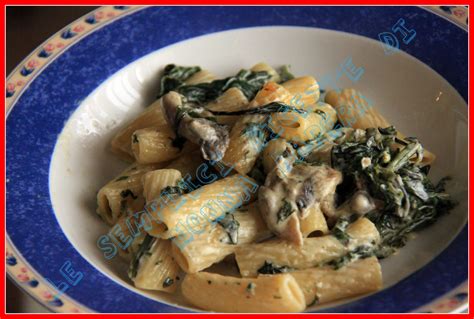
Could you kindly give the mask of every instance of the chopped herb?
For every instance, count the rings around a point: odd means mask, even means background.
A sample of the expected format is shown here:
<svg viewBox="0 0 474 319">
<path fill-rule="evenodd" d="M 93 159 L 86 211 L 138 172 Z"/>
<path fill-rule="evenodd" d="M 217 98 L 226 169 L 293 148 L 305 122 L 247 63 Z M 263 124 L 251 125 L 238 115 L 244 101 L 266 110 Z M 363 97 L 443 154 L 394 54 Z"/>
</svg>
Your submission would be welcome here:
<svg viewBox="0 0 474 319">
<path fill-rule="evenodd" d="M 163 285 L 163 288 L 166 288 L 172 285 L 173 285 L 174 281 L 172 278 L 168 277 L 164 280 L 162 287 Z"/>
<path fill-rule="evenodd" d="M 369 246 L 370 245 L 363 245 L 355 248 L 355 249 L 340 257 L 330 261 L 327 264 L 331 266 L 336 270 L 341 268 L 347 264 L 355 260 L 367 258 L 373 256 L 375 252 L 374 247 L 373 245 Z"/>
<path fill-rule="evenodd" d="M 120 181 L 125 180 L 129 178 L 129 176 L 120 176 L 122 177 L 118 177 L 115 181 Z"/>
<path fill-rule="evenodd" d="M 285 65 L 281 67 L 278 72 L 280 76 L 280 83 L 282 83 L 295 78 L 293 74 L 290 71 L 290 67 L 289 65 Z"/>
<path fill-rule="evenodd" d="M 253 295 L 255 295 L 255 292 L 256 284 L 251 282 L 247 285 L 246 291 L 249 293 Z"/>
<path fill-rule="evenodd" d="M 132 137 L 132 143 L 138 143 L 139 142 L 138 138 L 136 134 L 133 134 Z"/>
<path fill-rule="evenodd" d="M 277 295 L 274 295 L 273 298 L 276 299 L 282 299 L 282 297 Z"/>
<path fill-rule="evenodd" d="M 155 265 L 158 265 L 162 263 L 162 260 L 159 260 L 155 262 Z"/>
<path fill-rule="evenodd" d="M 136 199 L 139 197 L 135 195 L 130 189 L 122 190 L 120 194 L 122 198 L 126 198 L 126 197 L 130 196 L 134 199 Z"/>
<path fill-rule="evenodd" d="M 291 203 L 285 200 L 283 200 L 283 203 L 278 213 L 277 214 L 278 222 L 282 222 L 286 220 L 294 211 L 292 206 Z"/>
<path fill-rule="evenodd" d="M 238 230 L 239 232 L 240 223 L 236 220 L 232 214 L 226 214 L 226 216 L 218 221 L 218 223 L 226 232 L 228 236 L 230 243 L 236 245 L 238 242 Z"/>
<path fill-rule="evenodd" d="M 319 297 L 316 295 L 315 295 L 313 301 L 309 304 L 306 306 L 309 307 L 316 305 L 319 301 Z"/>
<path fill-rule="evenodd" d="M 133 257 L 128 270 L 128 274 L 131 279 L 135 278 L 137 274 L 139 266 L 139 262 L 142 257 L 147 253 L 152 246 L 156 239 L 153 237 L 147 234 L 143 240 L 143 242 L 141 243 L 137 252 Z"/>
<path fill-rule="evenodd" d="M 276 265 L 271 262 L 267 261 L 265 261 L 264 265 L 256 271 L 261 274 L 275 274 L 284 273 L 292 271 L 292 268 L 291 268 L 287 266 L 280 266 Z"/>
<path fill-rule="evenodd" d="M 185 192 L 184 191 L 180 185 L 176 186 L 168 186 L 162 189 L 160 193 L 160 196 L 168 195 L 172 194 L 176 194 L 181 195 Z"/>
<path fill-rule="evenodd" d="M 348 244 L 350 239 L 351 239 L 350 235 L 347 234 L 346 230 L 350 223 L 350 217 L 342 217 L 337 220 L 337 221 L 335 225 L 332 230 L 332 235 L 337 239 L 344 245 Z"/>
</svg>

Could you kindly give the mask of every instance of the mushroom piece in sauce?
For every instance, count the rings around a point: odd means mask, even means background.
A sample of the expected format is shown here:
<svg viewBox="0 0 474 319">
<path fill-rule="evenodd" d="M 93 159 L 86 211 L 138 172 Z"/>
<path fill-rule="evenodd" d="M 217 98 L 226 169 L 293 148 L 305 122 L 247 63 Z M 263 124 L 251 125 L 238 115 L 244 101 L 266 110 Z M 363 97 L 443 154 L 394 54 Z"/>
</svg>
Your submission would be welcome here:
<svg viewBox="0 0 474 319">
<path fill-rule="evenodd" d="M 218 161 L 222 159 L 229 144 L 229 133 L 226 126 L 218 124 L 212 120 L 213 114 L 203 108 L 198 107 L 186 102 L 184 96 L 172 91 L 162 97 L 162 104 L 168 121 L 172 127 L 174 127 L 178 135 L 183 137 L 196 144 L 200 145 L 203 158 L 207 160 Z"/>
<path fill-rule="evenodd" d="M 303 164 L 297 164 L 283 177 L 277 167 L 268 175 L 264 186 L 260 187 L 258 199 L 259 203 L 259 207 L 269 229 L 278 236 L 287 240 L 297 245 L 301 246 L 303 242 L 303 237 L 300 228 L 300 219 L 305 218 L 309 211 L 309 208 L 313 205 L 319 205 L 329 196 L 333 196 L 337 185 L 342 181 L 342 174 L 338 171 L 326 165 L 314 166 Z"/>
<path fill-rule="evenodd" d="M 329 213 L 330 212 L 324 212 L 328 218 L 328 224 L 334 224 L 339 218 L 349 216 L 355 214 L 359 216 L 363 216 L 377 208 L 373 200 L 367 191 L 361 190 L 357 190 L 352 196 L 333 211 Z"/>
</svg>

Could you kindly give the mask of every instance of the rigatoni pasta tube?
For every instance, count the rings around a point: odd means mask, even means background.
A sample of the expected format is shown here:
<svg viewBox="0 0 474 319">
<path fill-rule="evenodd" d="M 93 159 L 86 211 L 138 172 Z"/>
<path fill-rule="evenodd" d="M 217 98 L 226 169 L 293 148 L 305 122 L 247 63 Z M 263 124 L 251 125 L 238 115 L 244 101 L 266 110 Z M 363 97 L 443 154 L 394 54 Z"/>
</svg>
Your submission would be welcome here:
<svg viewBox="0 0 474 319">
<path fill-rule="evenodd" d="M 239 88 L 233 87 L 228 89 L 220 96 L 215 100 L 211 102 L 206 105 L 206 109 L 213 111 L 223 111 L 230 112 L 237 111 L 245 109 L 249 102 L 247 98 Z"/>
<path fill-rule="evenodd" d="M 161 221 L 169 229 L 164 233 L 157 232 L 154 228 L 148 232 L 153 236 L 159 236 L 163 238 L 170 238 L 182 234 L 198 234 L 202 232 L 206 229 L 206 225 L 219 218 L 223 218 L 226 212 L 232 211 L 254 200 L 258 185 L 249 177 L 236 174 L 203 186 L 191 192 L 178 197 L 166 206 L 158 207 L 159 206 L 152 207 L 152 216 Z"/>
<path fill-rule="evenodd" d="M 328 228 L 326 220 L 321 210 L 319 205 L 314 205 L 309 208 L 309 212 L 305 218 L 300 218 L 300 229 L 303 237 L 307 237 L 311 234 L 317 232 L 322 235 L 328 233 Z"/>
<path fill-rule="evenodd" d="M 178 276 L 180 269 L 177 263 L 173 259 L 171 255 L 171 243 L 169 240 L 155 239 L 149 251 L 141 257 L 138 267 L 136 275 L 132 280 L 137 288 L 162 291 L 172 293 L 175 291 L 178 285 Z"/>
<path fill-rule="evenodd" d="M 251 115 L 249 116 L 245 116 L 238 120 L 232 129 L 230 135 L 230 142 L 223 159 L 223 163 L 232 163 L 234 169 L 241 174 L 247 174 L 253 167 L 262 149 L 266 137 L 266 133 L 263 129 L 263 123 L 267 116 L 259 115 Z"/>
<path fill-rule="evenodd" d="M 146 220 L 147 216 L 143 215 L 146 212 L 138 212 L 134 214 L 128 214 L 120 216 L 115 225 L 109 230 L 108 235 L 110 238 L 114 238 L 118 245 L 118 250 L 119 256 L 123 258 L 130 262 L 131 256 L 138 246 L 143 239 L 145 233 L 136 226 L 143 226 L 144 229 L 148 227 L 151 223 L 151 220 Z M 138 229 L 138 233 L 136 232 Z"/>
<path fill-rule="evenodd" d="M 227 256 L 233 253 L 236 247 L 239 245 L 258 241 L 270 237 L 271 233 L 267 228 L 265 223 L 261 217 L 257 205 L 254 202 L 246 207 L 247 212 L 236 211 L 233 215 L 232 225 L 219 223 L 215 224 L 210 224 L 205 231 L 198 235 L 195 235 L 192 240 L 187 243 L 189 236 L 181 235 L 173 239 L 172 253 L 175 259 L 183 270 L 188 273 L 194 273 L 202 270 L 222 260 Z M 236 243 L 231 242 L 229 237 L 234 235 L 231 231 L 231 227 L 237 227 L 235 234 Z"/>
<path fill-rule="evenodd" d="M 356 247 L 364 245 L 370 245 L 379 242 L 380 238 L 379 234 L 374 224 L 366 218 L 361 218 L 349 225 L 346 231 L 351 239 L 348 245 L 344 245 L 335 237 L 331 235 L 307 238 L 303 239 L 303 246 L 299 247 L 284 240 L 278 239 L 268 241 L 256 244 L 243 245 L 236 248 L 235 256 L 241 275 L 245 277 L 256 276 L 259 270 L 266 262 L 270 262 L 275 265 L 280 266 L 287 266 L 296 269 L 303 269 L 317 266 L 323 263 L 328 262 L 342 256 Z"/>
<path fill-rule="evenodd" d="M 288 104 L 292 97 L 291 93 L 287 89 L 280 85 L 274 82 L 270 81 L 270 82 L 265 83 L 261 90 L 257 93 L 253 100 L 248 104 L 247 109 L 251 109 L 268 104 L 272 102 L 280 102 Z"/>
<path fill-rule="evenodd" d="M 262 160 L 265 174 L 270 173 L 274 168 L 278 166 L 281 171 L 286 173 L 289 169 L 296 159 L 296 153 L 292 145 L 284 139 L 278 138 L 269 141 L 266 145 L 262 153 Z M 284 157 L 285 161 L 278 160 Z"/>
<path fill-rule="evenodd" d="M 201 83 L 207 83 L 211 82 L 216 79 L 215 75 L 210 72 L 211 71 L 206 70 L 202 70 L 200 71 L 195 73 L 185 81 L 186 86 L 187 85 L 193 85 Z"/>
<path fill-rule="evenodd" d="M 174 146 L 173 141 L 176 136 L 175 133 L 169 130 L 162 130 L 156 127 L 149 127 L 135 131 L 132 135 L 131 139 L 132 151 L 137 162 L 143 164 L 168 162 L 167 161 L 177 158 L 181 154 L 185 153 L 197 148 L 197 146 L 190 142 L 186 142 L 183 149 Z"/>
<path fill-rule="evenodd" d="M 147 172 L 158 168 L 154 165 L 140 165 L 134 164 L 121 173 L 118 177 L 108 183 L 100 189 L 97 195 L 97 203 L 98 205 L 97 212 L 105 222 L 111 225 L 116 223 L 120 216 L 127 214 L 128 211 L 134 212 L 142 209 L 144 204 L 144 199 L 142 195 L 143 189 L 141 178 Z"/>
<path fill-rule="evenodd" d="M 261 72 L 263 71 L 268 73 L 271 77 L 269 80 L 277 83 L 280 82 L 280 77 L 277 71 L 272 67 L 266 63 L 262 62 L 260 62 L 253 66 L 250 70 L 253 72 Z"/>
<path fill-rule="evenodd" d="M 326 94 L 325 101 L 330 104 L 336 109 L 339 120 L 343 125 L 357 129 L 378 128 L 380 127 L 385 128 L 391 125 L 366 97 L 358 91 L 354 89 L 344 89 L 341 91 L 330 91 Z M 436 156 L 425 148 L 422 163 L 426 165 L 430 164 L 435 160 Z M 406 136 L 399 132 L 398 132 L 398 137 L 403 140 Z"/>
<path fill-rule="evenodd" d="M 164 168 L 178 170 L 184 178 L 188 176 L 192 179 L 196 178 L 196 174 L 198 167 L 204 162 L 201 156 L 201 152 L 198 148 L 198 150 L 193 151 L 181 155 L 170 163 Z"/>
<path fill-rule="evenodd" d="M 257 278 L 239 278 L 204 272 L 192 274 L 188 274 L 185 278 L 182 285 L 182 292 L 185 298 L 192 304 L 202 309 L 220 312 L 256 312 L 260 313 L 299 312 L 303 311 L 306 306 L 304 296 L 299 286 L 293 277 L 289 274 L 283 274 L 268 276 L 260 276 Z"/>
<path fill-rule="evenodd" d="M 142 176 L 143 188 L 143 195 L 147 203 L 149 203 L 154 199 L 159 198 L 162 190 L 166 187 L 171 186 L 177 186 L 179 181 L 183 178 L 179 170 L 173 169 L 161 169 L 148 172 Z"/>
<path fill-rule="evenodd" d="M 286 140 L 302 144 L 306 141 L 315 139 L 320 134 L 322 134 L 332 129 L 337 119 L 336 111 L 327 103 L 318 102 L 317 104 L 309 106 L 305 108 L 306 113 L 302 114 L 294 112 L 281 112 L 272 114 L 270 118 L 269 125 L 273 132 L 278 132 L 279 135 Z"/>
<path fill-rule="evenodd" d="M 314 104 L 319 101 L 320 94 L 319 85 L 313 76 L 304 76 L 289 80 L 283 83 L 282 82 L 282 86 L 289 91 L 292 96 L 290 103 L 293 106 L 304 109 L 308 106 Z"/>
<path fill-rule="evenodd" d="M 206 105 L 206 109 L 213 111 L 223 111 L 230 112 L 242 110 L 247 109 L 249 102 L 247 98 L 239 88 L 233 87 L 228 89 L 220 96 L 215 100 L 211 102 Z M 241 117 L 230 115 L 217 115 L 216 118 L 217 123 L 230 126 L 229 128 L 233 127 L 236 122 Z"/>
<path fill-rule="evenodd" d="M 119 245 L 118 251 L 118 255 L 127 262 L 131 261 L 134 254 L 136 254 L 142 242 L 146 235 L 147 234 L 143 233 L 138 236 L 132 239 L 132 241 L 129 246 L 125 249 L 124 249 Z"/>
<path fill-rule="evenodd" d="M 296 279 L 304 294 L 307 306 L 313 303 L 319 304 L 325 303 L 358 295 L 376 291 L 381 289 L 383 283 L 381 269 L 380 265 L 376 257 L 370 257 L 365 259 L 357 260 L 348 264 L 341 268 L 336 270 L 329 266 L 304 269 L 291 272 L 291 275 Z"/>
<path fill-rule="evenodd" d="M 326 93 L 325 101 L 330 104 L 336 109 L 338 118 L 339 120 L 344 126 L 349 127 L 364 129 L 371 127 L 382 127 L 384 128 L 390 126 L 389 122 L 377 111 L 369 101 L 368 98 L 364 96 L 359 92 L 353 89 L 344 89 L 341 91 L 332 90 Z"/>
<path fill-rule="evenodd" d="M 163 131 L 167 131 L 171 129 L 164 115 L 161 104 L 161 99 L 159 99 L 149 106 L 148 106 L 146 110 L 126 125 L 126 127 L 117 133 L 111 142 L 111 150 L 116 154 L 126 159 L 131 159 L 133 158 L 132 154 L 131 141 L 132 134 L 136 131 L 148 127 L 157 127 Z"/>
</svg>

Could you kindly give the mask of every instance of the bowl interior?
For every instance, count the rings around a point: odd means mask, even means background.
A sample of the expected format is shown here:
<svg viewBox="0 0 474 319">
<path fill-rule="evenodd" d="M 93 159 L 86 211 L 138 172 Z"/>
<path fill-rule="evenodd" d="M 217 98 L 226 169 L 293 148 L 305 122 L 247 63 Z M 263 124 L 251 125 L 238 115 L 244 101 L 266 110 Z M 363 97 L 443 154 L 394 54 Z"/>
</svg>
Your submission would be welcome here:
<svg viewBox="0 0 474 319">
<path fill-rule="evenodd" d="M 337 83 L 339 87 L 353 87 L 363 92 L 392 124 L 406 135 L 417 136 L 425 147 L 436 154 L 437 158 L 430 174 L 434 181 L 448 174 L 454 178 L 447 188 L 459 204 L 453 212 L 428 229 L 421 232 L 398 254 L 382 261 L 384 287 L 391 286 L 425 265 L 444 249 L 462 228 L 467 221 L 467 171 L 468 147 L 467 105 L 454 88 L 435 72 L 420 61 L 402 52 L 387 56 L 380 42 L 346 33 L 320 29 L 297 27 L 259 27 L 222 32 L 191 39 L 162 49 L 146 56 L 117 72 L 87 97 L 67 122 L 57 142 L 50 167 L 50 191 L 54 210 L 61 227 L 70 241 L 81 254 L 100 271 L 119 283 L 141 294 L 163 302 L 188 306 L 181 297 L 135 289 L 126 274 L 127 265 L 116 257 L 110 261 L 105 259 L 102 252 L 96 245 L 97 238 L 109 230 L 95 213 L 96 205 L 95 195 L 99 188 L 117 175 L 127 165 L 116 158 L 107 150 L 111 138 L 125 122 L 141 112 L 156 96 L 160 71 L 167 64 L 199 65 L 221 76 L 227 76 L 261 61 L 277 66 L 290 63 L 294 75 L 311 75 L 324 82 L 337 76 L 342 64 L 350 58 L 355 66 L 363 69 L 363 74 L 356 82 L 343 72 Z M 75 183 L 64 183 L 70 179 Z"/>
</svg>

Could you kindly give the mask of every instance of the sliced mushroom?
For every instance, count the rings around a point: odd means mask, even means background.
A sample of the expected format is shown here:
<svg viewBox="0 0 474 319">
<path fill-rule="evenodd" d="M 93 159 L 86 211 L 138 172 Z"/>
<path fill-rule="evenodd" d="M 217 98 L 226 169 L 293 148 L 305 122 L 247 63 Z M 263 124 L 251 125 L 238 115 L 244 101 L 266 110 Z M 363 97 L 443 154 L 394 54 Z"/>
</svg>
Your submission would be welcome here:
<svg viewBox="0 0 474 319">
<path fill-rule="evenodd" d="M 328 224 L 332 225 L 341 217 L 349 216 L 355 214 L 359 216 L 363 216 L 377 208 L 373 200 L 371 197 L 366 191 L 360 190 L 354 193 L 348 200 L 343 203 L 332 212 L 326 215 L 328 218 Z"/>
<path fill-rule="evenodd" d="M 326 165 L 318 166 L 314 166 L 303 164 L 297 164 L 284 176 L 280 174 L 277 167 L 272 171 L 268 175 L 264 186 L 260 187 L 258 200 L 260 210 L 269 229 L 278 236 L 287 240 L 297 245 L 302 245 L 303 241 L 303 237 L 300 228 L 300 219 L 305 218 L 309 212 L 309 208 L 315 205 L 320 206 L 323 200 L 332 196 L 335 192 L 336 186 L 342 181 L 342 177 L 341 173 Z"/>
<path fill-rule="evenodd" d="M 227 126 L 218 124 L 210 119 L 213 118 L 213 114 L 205 109 L 186 102 L 183 96 L 177 93 L 172 91 L 163 96 L 163 107 L 168 121 L 172 127 L 174 127 L 179 136 L 184 137 L 193 143 L 200 145 L 203 158 L 207 160 L 218 161 L 222 159 L 229 144 L 229 134 Z"/>
</svg>

